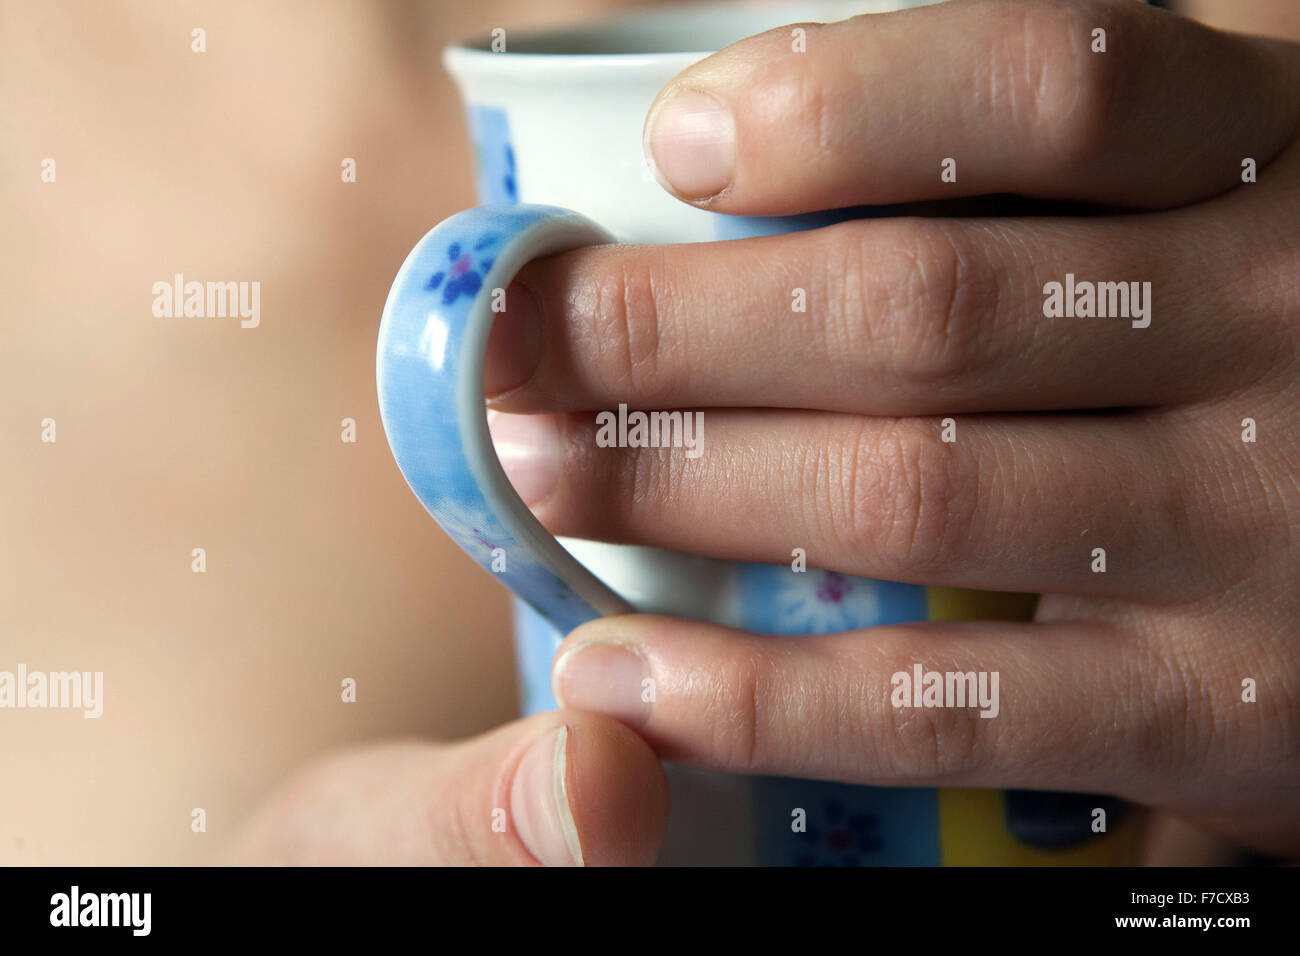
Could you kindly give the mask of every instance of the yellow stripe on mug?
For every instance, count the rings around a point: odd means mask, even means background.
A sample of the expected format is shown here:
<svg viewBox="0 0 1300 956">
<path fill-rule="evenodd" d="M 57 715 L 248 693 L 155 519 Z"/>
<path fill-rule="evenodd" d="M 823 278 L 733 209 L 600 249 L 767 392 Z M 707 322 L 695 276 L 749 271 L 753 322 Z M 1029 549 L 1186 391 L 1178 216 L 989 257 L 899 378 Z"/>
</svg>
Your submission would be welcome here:
<svg viewBox="0 0 1300 956">
<path fill-rule="evenodd" d="M 943 789 L 939 792 L 940 850 L 944 866 L 1134 865 L 1140 862 L 1144 825 L 1143 814 L 1135 808 L 1127 808 L 1115 820 L 1113 811 L 1105 832 L 1087 836 L 1080 842 L 1053 848 L 1036 846 L 1015 837 L 1009 824 L 1012 813 L 1008 806 L 1008 794 L 995 790 Z M 979 619 L 1024 621 L 1032 618 L 1037 595 L 974 591 L 949 588 L 929 587 L 926 594 L 929 621 Z M 1089 808 L 1079 804 L 1079 813 L 1086 814 Z M 1022 795 L 1021 799 L 1033 800 L 1033 795 Z M 1054 798 L 1044 794 L 1044 802 Z"/>
</svg>

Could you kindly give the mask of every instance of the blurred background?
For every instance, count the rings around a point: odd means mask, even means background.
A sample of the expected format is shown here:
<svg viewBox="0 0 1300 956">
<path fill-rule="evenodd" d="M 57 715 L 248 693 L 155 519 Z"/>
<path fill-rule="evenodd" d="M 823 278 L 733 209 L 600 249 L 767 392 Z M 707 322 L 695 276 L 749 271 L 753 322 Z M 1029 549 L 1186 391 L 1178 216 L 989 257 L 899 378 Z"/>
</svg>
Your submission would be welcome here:
<svg viewBox="0 0 1300 956">
<path fill-rule="evenodd" d="M 517 711 L 505 592 L 449 542 L 406 488 L 385 444 L 374 389 L 374 344 L 386 291 L 407 250 L 438 220 L 474 202 L 468 140 L 456 92 L 437 59 L 444 43 L 473 34 L 579 20 L 634 5 L 601 0 L 264 1 L 0 2 L 0 290 L 0 670 L 103 671 L 104 716 L 86 720 L 80 710 L 0 710 L 0 864 L 142 864 L 204 861 L 279 778 L 306 760 L 343 745 L 395 735 L 461 738 L 511 719 Z M 190 279 L 261 282 L 261 325 L 244 330 L 237 319 L 154 317 L 152 286 L 179 273 Z M 1269 5 L 1243 2 L 1234 25 L 1268 30 Z M 1223 854 L 1213 843 L 1179 830 L 1179 853 Z M 356 679 L 357 703 L 341 702 L 343 679 Z M 206 811 L 207 833 L 191 832 L 193 809 Z M 193 548 L 206 549 L 206 573 L 192 572 Z M 355 419 L 356 443 L 342 442 L 343 418 Z M 56 442 L 41 441 L 45 418 L 56 420 Z M 356 182 L 343 182 L 340 164 L 355 159 Z M 204 30 L 205 53 L 193 52 L 193 29 Z M 54 159 L 54 182 L 42 181 L 45 159 Z"/>
<path fill-rule="evenodd" d="M 0 383 L 0 669 L 104 671 L 105 709 L 97 721 L 76 710 L 0 710 L 0 863 L 135 864 L 200 860 L 288 769 L 329 748 L 393 734 L 462 737 L 511 719 L 516 713 L 505 592 L 442 535 L 405 486 L 384 441 L 374 392 L 374 347 L 384 296 L 405 253 L 435 222 L 474 202 L 467 135 L 457 97 L 437 58 L 444 43 L 471 33 L 590 16 L 616 5 L 603 2 L 213 2 L 3 3 L 0 14 L 0 279 L 4 309 Z M 261 282 L 261 325 L 245 330 L 235 318 L 154 318 L 152 285 L 178 272 L 190 279 Z M 191 810 L 206 810 L 208 833 L 191 833 Z M 343 678 L 357 680 L 357 703 L 341 703 Z M 342 442 L 342 418 L 356 419 L 356 444 Z M 56 443 L 41 442 L 44 418 L 56 419 Z M 206 549 L 206 573 L 190 570 L 196 547 Z M 356 183 L 342 182 L 343 159 L 356 160 Z M 206 53 L 192 52 L 192 29 L 205 30 Z M 43 159 L 54 158 L 55 182 L 41 182 Z"/>
</svg>

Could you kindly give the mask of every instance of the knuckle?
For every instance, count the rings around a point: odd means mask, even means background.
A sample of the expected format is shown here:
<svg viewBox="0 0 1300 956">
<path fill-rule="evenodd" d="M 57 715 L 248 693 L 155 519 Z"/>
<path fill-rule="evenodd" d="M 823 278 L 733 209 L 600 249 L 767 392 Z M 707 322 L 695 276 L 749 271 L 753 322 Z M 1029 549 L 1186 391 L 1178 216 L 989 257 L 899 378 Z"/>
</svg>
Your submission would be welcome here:
<svg viewBox="0 0 1300 956">
<path fill-rule="evenodd" d="M 997 721 L 980 717 L 978 707 L 897 707 L 887 698 L 882 707 L 887 713 L 873 724 L 885 732 L 877 747 L 882 764 L 880 770 L 887 778 L 918 782 L 954 780 L 973 776 L 992 765 L 993 725 Z M 891 675 L 899 673 L 911 674 L 917 659 L 905 639 L 886 648 L 883 673 Z M 928 671 L 934 662 L 921 661 Z"/>
<path fill-rule="evenodd" d="M 617 448 L 608 450 L 616 453 L 615 476 L 612 487 L 618 490 L 627 506 L 623 511 L 635 513 L 642 516 L 640 520 L 652 523 L 659 522 L 664 512 L 675 507 L 682 497 L 683 458 L 655 448 Z M 633 522 L 626 529 L 628 533 L 635 534 L 640 530 Z"/>
<path fill-rule="evenodd" d="M 1268 655 L 1256 665 L 1242 670 L 1247 677 L 1253 675 L 1259 684 L 1268 683 L 1254 705 L 1246 705 L 1240 698 L 1241 677 L 1237 677 L 1229 727 L 1232 732 L 1231 739 L 1245 763 L 1254 758 L 1255 767 L 1287 762 L 1284 754 L 1289 748 L 1286 742 L 1294 741 L 1300 730 L 1300 662 L 1294 654 Z M 1288 765 L 1293 778 L 1300 778 L 1300 768 L 1292 761 Z"/>
<path fill-rule="evenodd" d="M 1093 160 L 1104 147 L 1117 102 L 1116 94 L 1122 82 L 1125 58 L 1118 50 L 1108 49 L 1106 53 L 1092 53 L 1092 30 L 1105 29 L 1109 44 L 1115 35 L 1114 26 L 1121 12 L 1117 5 L 1103 0 L 1024 0 L 1007 11 L 1008 20 L 995 43 L 988 79 L 990 97 L 995 108 L 1008 111 L 1014 124 L 1025 136 L 1025 142 L 1037 143 L 1065 169 L 1077 168 Z"/>
<path fill-rule="evenodd" d="M 617 540 L 643 538 L 652 529 L 660 526 L 666 514 L 683 507 L 684 495 L 689 497 L 691 490 L 683 485 L 694 476 L 684 456 L 671 454 L 672 449 L 612 446 L 598 441 L 598 416 L 583 416 L 583 420 L 572 422 L 565 445 L 568 458 L 563 470 L 565 491 L 558 512 L 552 504 L 547 510 L 547 521 L 558 526 L 557 533 L 586 537 L 610 537 Z"/>
<path fill-rule="evenodd" d="M 806 56 L 791 51 L 793 30 L 802 30 L 811 49 L 820 42 L 818 36 L 828 28 L 825 24 L 802 22 L 779 27 L 753 38 L 758 47 L 752 53 L 764 63 L 760 92 L 751 99 L 751 120 L 787 130 L 792 122 L 798 126 L 782 143 L 785 161 L 792 164 L 815 162 L 842 153 L 848 137 L 843 119 L 846 104 L 852 101 L 852 92 L 828 82 L 825 72 L 809 69 Z"/>
<path fill-rule="evenodd" d="M 641 261 L 631 262 L 624 256 L 618 256 L 598 271 L 590 290 L 592 339 L 590 346 L 597 357 L 597 368 L 603 384 L 610 394 L 635 396 L 638 400 L 650 402 L 665 401 L 670 397 L 673 385 L 666 373 L 671 366 L 663 358 L 670 344 L 665 341 L 665 309 L 652 267 Z"/>
<path fill-rule="evenodd" d="M 1196 766 L 1208 763 L 1217 719 L 1205 684 L 1194 667 L 1184 666 L 1178 647 L 1148 647 L 1142 655 L 1146 663 L 1140 670 L 1128 669 L 1124 687 L 1117 691 L 1116 697 L 1125 702 L 1133 714 L 1128 743 L 1131 756 L 1148 775 L 1167 778 L 1188 775 Z"/>
<path fill-rule="evenodd" d="M 429 800 L 408 821 L 394 816 L 391 821 L 403 837 L 411 859 L 427 864 L 489 866 L 491 855 L 484 840 L 485 831 L 490 833 L 493 808 L 490 800 L 480 802 L 472 797 L 478 792 L 473 789 L 461 793 L 459 799 Z M 416 792 L 423 794 L 439 794 L 447 789 L 439 785 L 446 768 L 434 745 L 421 743 L 412 745 L 427 754 L 417 771 Z M 345 756 L 344 762 L 332 768 L 331 777 L 348 781 L 356 777 L 359 768 Z"/>
<path fill-rule="evenodd" d="M 456 865 L 479 867 L 487 866 L 489 862 L 478 837 L 484 825 L 482 821 L 491 819 L 491 808 L 471 807 L 461 800 L 453 804 L 449 812 L 431 807 L 426 814 L 426 824 L 431 834 L 431 855 L 434 860 L 456 861 Z M 472 812 L 482 814 L 481 818 L 473 821 L 469 819 Z"/>
<path fill-rule="evenodd" d="M 853 222 L 828 226 L 811 234 L 818 243 L 812 259 L 823 264 L 819 279 L 828 305 L 819 328 L 824 339 L 818 344 L 825 355 L 847 357 L 851 367 L 856 371 L 867 367 L 859 357 L 871 354 L 872 347 L 879 339 L 872 326 L 883 325 L 874 318 L 880 314 L 888 314 L 887 285 L 871 280 L 890 255 L 897 255 L 896 244 L 861 223 Z"/>
<path fill-rule="evenodd" d="M 850 539 L 844 543 L 849 553 L 877 553 L 910 577 L 936 571 L 951 542 L 965 540 L 972 530 L 980 483 L 977 468 L 960 442 L 941 442 L 934 422 L 905 418 L 875 437 L 865 433 L 849 447 L 845 468 L 852 476 L 847 483 L 849 498 L 844 507 L 849 516 L 847 523 Z"/>
<path fill-rule="evenodd" d="M 709 751 L 720 766 L 735 772 L 762 771 L 772 755 L 765 753 L 767 736 L 761 733 L 762 695 L 769 693 L 772 685 L 764 659 L 759 654 L 745 654 L 733 659 L 720 678 L 710 682 L 705 708 L 706 724 L 710 732 Z"/>
<path fill-rule="evenodd" d="M 903 382 L 918 388 L 943 387 L 978 373 L 987 361 L 989 331 L 985 318 L 996 305 L 1000 290 L 988 251 L 962 226 L 925 220 L 905 224 L 900 235 L 886 236 L 884 245 L 873 239 L 870 250 L 862 250 L 859 274 L 873 277 L 870 286 L 846 297 L 846 308 L 865 313 L 859 321 L 877 326 L 873 339 L 887 343 L 895 365 L 895 375 Z"/>
<path fill-rule="evenodd" d="M 1300 727 L 1300 697 L 1294 689 L 1300 686 L 1300 660 L 1266 643 L 1250 642 L 1227 651 L 1217 646 L 1192 655 L 1184 651 L 1180 672 L 1191 675 L 1188 681 L 1194 692 L 1189 696 L 1191 703 L 1177 724 L 1192 747 L 1192 771 L 1206 776 L 1220 771 L 1228 763 L 1244 777 L 1279 779 L 1271 769 L 1286 764 L 1286 754 Z M 1247 677 L 1255 682 L 1256 698 L 1249 704 L 1242 698 Z M 1166 706 L 1178 713 L 1178 702 Z"/>
</svg>

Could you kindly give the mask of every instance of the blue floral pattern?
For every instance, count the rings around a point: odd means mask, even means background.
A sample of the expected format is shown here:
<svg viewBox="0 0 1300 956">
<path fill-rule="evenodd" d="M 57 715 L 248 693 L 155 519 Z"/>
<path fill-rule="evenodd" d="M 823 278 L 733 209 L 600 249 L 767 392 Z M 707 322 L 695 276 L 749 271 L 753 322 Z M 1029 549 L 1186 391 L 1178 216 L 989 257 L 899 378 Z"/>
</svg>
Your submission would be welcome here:
<svg viewBox="0 0 1300 956">
<path fill-rule="evenodd" d="M 812 568 L 798 573 L 791 566 L 739 565 L 741 627 L 762 633 L 796 636 L 800 635 L 834 633 L 864 627 L 925 619 L 927 611 L 925 587 L 864 579 Z"/>
<path fill-rule="evenodd" d="M 450 243 L 447 250 L 448 263 L 446 268 L 433 273 L 425 287 L 427 291 L 443 290 L 442 305 L 450 305 L 463 295 L 471 298 L 481 289 L 483 280 L 495 262 L 489 252 L 500 243 L 500 235 L 490 233 L 475 241 L 473 252 L 463 250 L 459 242 Z"/>
<path fill-rule="evenodd" d="M 812 822 L 805 833 L 810 847 L 808 851 L 799 855 L 795 861 L 797 866 L 860 866 L 874 854 L 879 853 L 884 846 L 880 830 L 880 817 L 875 814 L 847 810 L 843 803 L 832 798 L 823 802 L 819 822 Z"/>
<path fill-rule="evenodd" d="M 475 169 L 479 201 L 485 204 L 507 204 L 519 201 L 515 155 L 511 140 L 507 115 L 503 109 L 486 106 L 471 106 L 468 111 L 469 126 L 475 154 Z"/>
<path fill-rule="evenodd" d="M 768 865 L 803 866 L 932 866 L 941 864 L 938 791 L 926 788 L 877 788 L 831 782 L 757 776 L 752 781 L 755 832 L 759 862 Z M 800 831 L 794 824 L 794 812 L 803 811 L 805 827 Z"/>
<path fill-rule="evenodd" d="M 481 362 L 482 355 L 470 347 L 471 311 L 485 293 L 487 278 L 509 239 L 514 240 L 564 211 L 549 207 L 515 205 L 506 207 L 483 206 L 454 216 L 427 234 L 410 253 L 391 288 L 381 325 L 377 361 L 380 408 L 389 443 L 405 479 L 432 516 L 467 553 L 564 633 L 600 614 L 534 552 L 521 544 L 520 529 L 499 501 L 484 491 L 486 480 L 470 451 L 477 438 L 464 433 L 459 409 L 468 401 L 459 394 L 469 363 Z M 492 569 L 495 554 L 503 555 L 505 568 Z"/>
</svg>

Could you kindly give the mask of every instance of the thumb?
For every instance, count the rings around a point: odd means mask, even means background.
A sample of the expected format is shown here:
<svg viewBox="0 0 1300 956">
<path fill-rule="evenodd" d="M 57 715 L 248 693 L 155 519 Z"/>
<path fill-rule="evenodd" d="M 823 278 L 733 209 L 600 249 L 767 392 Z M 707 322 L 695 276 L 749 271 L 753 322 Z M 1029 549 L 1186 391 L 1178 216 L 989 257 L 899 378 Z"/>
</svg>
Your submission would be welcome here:
<svg viewBox="0 0 1300 956">
<path fill-rule="evenodd" d="M 326 759 L 295 775 L 264 803 L 227 853 L 224 862 L 301 865 L 649 865 L 655 858 L 667 823 L 668 789 L 663 770 L 648 745 L 632 731 L 610 718 L 574 710 L 538 714 L 461 743 L 398 742 L 356 749 Z"/>
</svg>

